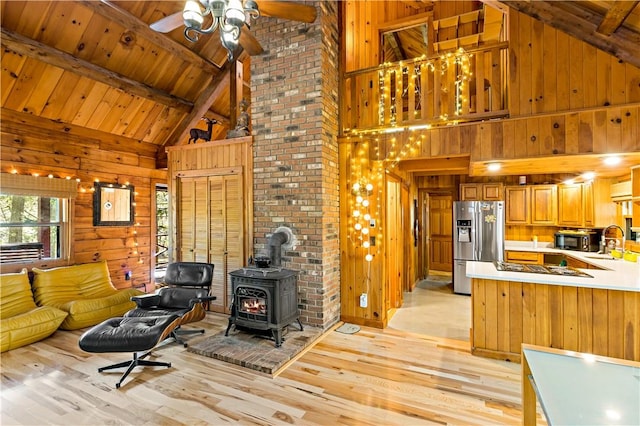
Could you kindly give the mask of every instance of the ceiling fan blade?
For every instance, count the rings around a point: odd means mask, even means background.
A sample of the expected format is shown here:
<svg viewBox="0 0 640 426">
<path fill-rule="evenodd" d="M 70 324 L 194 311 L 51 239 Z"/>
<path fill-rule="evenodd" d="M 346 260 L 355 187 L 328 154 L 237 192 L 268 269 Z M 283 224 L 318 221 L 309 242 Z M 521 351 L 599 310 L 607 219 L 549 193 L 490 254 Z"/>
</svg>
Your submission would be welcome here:
<svg viewBox="0 0 640 426">
<path fill-rule="evenodd" d="M 264 0 L 259 2 L 259 6 L 260 14 L 264 16 L 285 19 L 302 22 L 310 23 L 314 22 L 317 16 L 316 8 L 313 6 L 297 3 L 290 1 L 278 1 Z"/>
<path fill-rule="evenodd" d="M 247 27 L 242 29 L 240 34 L 239 43 L 247 52 L 251 56 L 260 54 L 264 52 L 263 48 L 255 37 L 251 33 Z"/>
<path fill-rule="evenodd" d="M 150 28 L 155 31 L 163 33 L 167 33 L 172 31 L 177 28 L 184 25 L 184 21 L 183 18 L 181 11 L 167 16 L 151 24 L 150 23 Z"/>
</svg>

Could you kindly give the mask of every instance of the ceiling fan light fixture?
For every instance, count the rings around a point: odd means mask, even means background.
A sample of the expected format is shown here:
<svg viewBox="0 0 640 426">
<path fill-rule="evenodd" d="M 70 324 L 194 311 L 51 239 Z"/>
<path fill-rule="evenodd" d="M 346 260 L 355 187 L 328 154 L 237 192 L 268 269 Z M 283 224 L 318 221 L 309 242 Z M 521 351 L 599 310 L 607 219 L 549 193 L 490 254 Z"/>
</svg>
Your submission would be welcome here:
<svg viewBox="0 0 640 426">
<path fill-rule="evenodd" d="M 190 28 L 197 29 L 201 29 L 204 19 L 204 18 L 201 12 L 200 6 L 198 2 L 194 0 L 188 0 L 185 4 L 183 12 L 183 18 L 186 26 Z"/>
<path fill-rule="evenodd" d="M 229 0 L 227 7 L 225 11 L 225 24 L 233 26 L 237 28 L 241 27 L 245 22 L 245 15 L 242 3 L 240 0 Z"/>
<path fill-rule="evenodd" d="M 221 43 L 228 52 L 229 61 L 233 60 L 235 51 L 238 47 L 239 43 L 239 39 L 242 28 L 250 18 L 256 18 L 260 15 L 257 3 L 253 0 L 248 0 L 243 4 L 242 0 L 200 0 L 200 3 L 194 0 L 188 0 L 183 11 L 183 17 L 185 25 L 184 35 L 187 40 L 195 43 L 198 39 L 198 34 L 209 34 L 219 29 Z M 212 23 L 210 27 L 202 29 L 204 18 L 209 13 L 212 18 Z M 203 12 L 201 5 L 205 8 Z"/>
</svg>

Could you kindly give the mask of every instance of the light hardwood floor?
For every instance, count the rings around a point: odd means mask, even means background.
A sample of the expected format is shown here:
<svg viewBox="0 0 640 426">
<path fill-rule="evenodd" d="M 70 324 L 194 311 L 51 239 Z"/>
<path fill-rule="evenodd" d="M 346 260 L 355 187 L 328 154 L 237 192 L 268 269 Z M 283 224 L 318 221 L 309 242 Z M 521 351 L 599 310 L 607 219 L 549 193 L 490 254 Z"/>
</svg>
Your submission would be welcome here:
<svg viewBox="0 0 640 426">
<path fill-rule="evenodd" d="M 59 331 L 46 340 L 2 354 L 1 424 L 111 425 L 126 424 L 145 425 L 168 424 L 305 424 L 314 425 L 520 424 L 520 365 L 471 356 L 466 342 L 434 338 L 391 329 L 381 330 L 364 327 L 354 335 L 327 332 L 323 339 L 273 379 L 223 362 L 190 353 L 180 345 L 170 344 L 157 348 L 152 359 L 172 362 L 172 368 L 136 368 L 119 389 L 114 389 L 121 373 L 98 373 L 96 368 L 127 359 L 130 354 L 104 354 L 84 353 L 77 345 L 82 331 Z M 228 317 L 210 313 L 201 323 L 209 335 L 225 328 Z M 202 337 L 191 337 L 192 342 Z"/>
</svg>

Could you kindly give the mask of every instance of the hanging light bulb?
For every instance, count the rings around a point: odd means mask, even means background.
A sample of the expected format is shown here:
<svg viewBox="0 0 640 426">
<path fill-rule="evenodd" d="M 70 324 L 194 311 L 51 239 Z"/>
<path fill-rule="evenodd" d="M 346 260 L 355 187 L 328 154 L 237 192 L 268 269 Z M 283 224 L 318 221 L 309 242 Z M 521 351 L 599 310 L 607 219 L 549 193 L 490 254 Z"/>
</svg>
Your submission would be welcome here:
<svg viewBox="0 0 640 426">
<path fill-rule="evenodd" d="M 354 182 L 353 189 L 356 193 L 357 192 L 360 190 L 360 184 L 356 182 L 355 184 Z"/>
<path fill-rule="evenodd" d="M 367 183 L 365 188 L 366 188 L 367 191 L 372 191 L 373 189 L 373 185 L 371 183 Z"/>
<path fill-rule="evenodd" d="M 365 248 L 369 248 L 370 246 L 370 242 L 368 241 L 364 241 L 363 243 L 363 247 Z"/>
<path fill-rule="evenodd" d="M 362 204 L 364 207 L 368 207 L 370 203 L 369 200 L 364 200 L 363 199 Z"/>
<path fill-rule="evenodd" d="M 354 210 L 353 215 L 355 217 L 359 217 L 360 215 L 360 211 L 358 210 Z"/>
<path fill-rule="evenodd" d="M 368 214 L 366 214 L 363 216 L 364 220 L 369 221 L 371 218 L 370 214 L 366 213 Z"/>
<path fill-rule="evenodd" d="M 359 195 L 356 198 L 356 203 L 363 203 L 363 197 Z"/>
<path fill-rule="evenodd" d="M 368 235 L 369 233 L 369 228 L 367 227 L 363 227 L 361 231 L 363 235 Z"/>
<path fill-rule="evenodd" d="M 362 225 L 360 223 L 356 223 L 354 226 L 354 227 L 356 230 L 360 230 L 362 229 Z"/>
<path fill-rule="evenodd" d="M 369 254 L 368 253 L 365 257 L 365 259 L 367 262 L 371 262 L 373 259 L 373 255 Z"/>
</svg>

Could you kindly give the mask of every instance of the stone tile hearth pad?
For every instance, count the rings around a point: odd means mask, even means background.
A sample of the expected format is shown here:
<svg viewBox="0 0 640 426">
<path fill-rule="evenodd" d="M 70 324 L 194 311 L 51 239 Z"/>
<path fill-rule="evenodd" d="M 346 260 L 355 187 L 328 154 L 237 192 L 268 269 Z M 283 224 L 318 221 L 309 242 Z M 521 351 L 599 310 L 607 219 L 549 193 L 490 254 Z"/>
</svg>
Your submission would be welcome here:
<svg viewBox="0 0 640 426">
<path fill-rule="evenodd" d="M 232 328 L 226 337 L 223 331 L 189 345 L 187 351 L 227 362 L 246 368 L 270 375 L 275 375 L 289 361 L 315 342 L 322 334 L 322 329 L 306 326 L 303 332 L 299 330 L 297 324 L 287 327 L 284 333 L 284 340 L 279 348 L 275 347 L 274 341 L 270 338 L 270 332 L 262 333 Z"/>
</svg>

